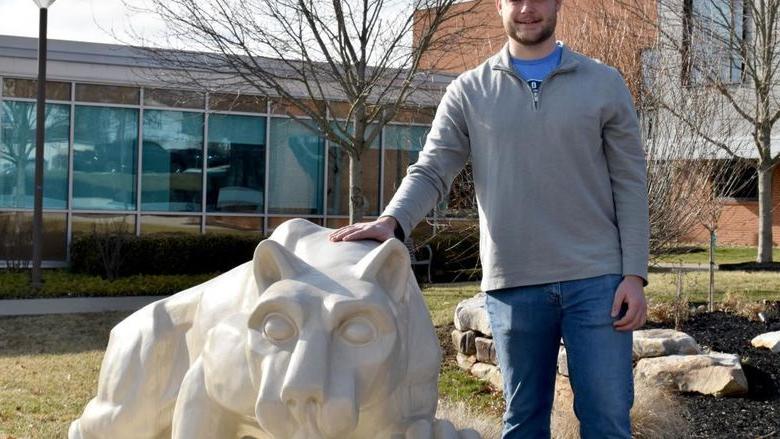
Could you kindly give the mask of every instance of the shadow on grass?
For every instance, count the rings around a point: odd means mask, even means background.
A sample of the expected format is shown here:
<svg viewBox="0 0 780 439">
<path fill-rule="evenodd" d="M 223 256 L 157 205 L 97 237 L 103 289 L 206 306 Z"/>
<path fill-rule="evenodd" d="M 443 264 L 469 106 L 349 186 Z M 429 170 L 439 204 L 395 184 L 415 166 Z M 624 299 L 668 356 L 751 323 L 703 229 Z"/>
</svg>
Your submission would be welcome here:
<svg viewBox="0 0 780 439">
<path fill-rule="evenodd" d="M 0 357 L 8 357 L 28 355 L 53 354 L 69 354 L 97 350 L 105 350 L 111 328 L 132 312 L 106 312 L 104 313 L 74 314 L 61 314 L 53 315 L 0 317 Z"/>
</svg>

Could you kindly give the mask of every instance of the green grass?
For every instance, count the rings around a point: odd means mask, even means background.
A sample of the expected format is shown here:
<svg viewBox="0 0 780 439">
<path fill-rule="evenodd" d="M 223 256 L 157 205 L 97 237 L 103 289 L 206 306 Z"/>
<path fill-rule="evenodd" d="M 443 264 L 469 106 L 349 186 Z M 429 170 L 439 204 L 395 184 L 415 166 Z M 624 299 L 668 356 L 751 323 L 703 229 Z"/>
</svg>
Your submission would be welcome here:
<svg viewBox="0 0 780 439">
<path fill-rule="evenodd" d="M 727 296 L 749 302 L 757 302 L 763 300 L 780 301 L 780 273 L 774 272 L 739 272 L 715 271 L 715 301 L 721 301 Z M 676 290 L 676 275 L 672 273 L 650 273 L 649 285 L 645 289 L 647 297 L 651 300 L 664 302 L 673 300 Z M 709 273 L 705 271 L 685 272 L 683 279 L 683 291 L 688 294 L 690 302 L 705 302 L 707 298 L 709 285 Z"/>
<path fill-rule="evenodd" d="M 170 295 L 206 281 L 216 274 L 188 275 L 140 275 L 120 278 L 110 282 L 97 276 L 70 273 L 64 270 L 44 270 L 43 275 L 44 284 L 42 292 L 34 295 L 30 289 L 28 272 L 0 272 L 0 299 L 68 297 L 100 296 Z"/>
<path fill-rule="evenodd" d="M 430 285 L 424 285 L 423 294 L 432 317 L 433 322 L 435 326 L 440 326 L 446 324 L 452 323 L 454 315 L 454 309 L 459 302 L 476 294 L 479 290 L 479 284 L 474 282 Z"/>
<path fill-rule="evenodd" d="M 757 247 L 741 246 L 716 246 L 715 259 L 716 264 L 750 262 L 755 261 L 757 256 Z M 709 253 L 708 246 L 704 245 L 698 245 L 689 247 L 690 252 L 684 253 L 672 253 L 660 255 L 657 259 L 658 262 L 671 263 L 686 263 L 709 264 Z M 772 250 L 774 255 L 780 255 L 780 248 L 776 247 Z"/>
<path fill-rule="evenodd" d="M 96 391 L 98 373 L 110 329 L 128 313 L 56 315 L 32 317 L 0 317 L 0 438 L 66 438 L 69 423 L 78 417 L 89 399 L 93 397 Z"/>
</svg>

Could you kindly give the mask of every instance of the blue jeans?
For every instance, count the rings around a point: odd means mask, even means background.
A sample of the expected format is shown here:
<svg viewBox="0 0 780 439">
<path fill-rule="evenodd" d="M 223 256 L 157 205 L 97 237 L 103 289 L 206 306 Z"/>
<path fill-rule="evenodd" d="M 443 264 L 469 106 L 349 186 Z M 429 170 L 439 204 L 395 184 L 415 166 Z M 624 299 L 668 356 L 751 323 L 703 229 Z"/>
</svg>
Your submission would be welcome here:
<svg viewBox="0 0 780 439">
<path fill-rule="evenodd" d="M 622 279 L 622 275 L 611 274 L 585 279 L 487 291 L 486 306 L 490 319 L 499 365 L 503 376 L 506 405 L 503 438 L 550 438 L 550 420 L 553 401 L 558 351 L 561 336 L 567 349 L 569 375 L 574 395 L 574 410 L 580 422 L 580 432 L 582 439 L 631 438 L 630 411 L 633 401 L 632 352 L 632 333 L 615 331 L 610 313 L 615 292 Z"/>
</svg>

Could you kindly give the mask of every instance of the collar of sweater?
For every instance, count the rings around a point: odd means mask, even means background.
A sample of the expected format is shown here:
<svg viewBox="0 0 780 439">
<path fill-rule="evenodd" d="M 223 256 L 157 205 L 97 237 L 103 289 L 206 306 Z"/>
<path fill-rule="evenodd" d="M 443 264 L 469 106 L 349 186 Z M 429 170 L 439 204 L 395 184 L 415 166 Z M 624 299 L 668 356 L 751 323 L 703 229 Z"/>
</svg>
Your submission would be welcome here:
<svg viewBox="0 0 780 439">
<path fill-rule="evenodd" d="M 557 68 L 552 71 L 550 75 L 565 72 L 575 70 L 579 64 L 579 61 L 576 54 L 564 44 L 560 41 L 555 42 L 562 47 L 561 61 Z M 500 52 L 495 55 L 491 60 L 491 68 L 494 70 L 500 70 L 514 73 L 514 69 L 511 62 L 511 56 L 509 52 L 509 44 L 507 41 Z"/>
</svg>

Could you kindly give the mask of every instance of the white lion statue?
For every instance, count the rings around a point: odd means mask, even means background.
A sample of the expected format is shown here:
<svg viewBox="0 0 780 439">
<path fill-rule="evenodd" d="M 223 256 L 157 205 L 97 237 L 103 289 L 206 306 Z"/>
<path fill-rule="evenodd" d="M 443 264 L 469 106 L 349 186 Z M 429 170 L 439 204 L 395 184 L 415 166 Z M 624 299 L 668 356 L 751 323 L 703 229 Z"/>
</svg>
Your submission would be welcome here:
<svg viewBox="0 0 780 439">
<path fill-rule="evenodd" d="M 271 237 L 258 245 L 253 260 L 209 281 L 149 305 L 128 317 L 112 329 L 99 377 L 97 395 L 87 405 L 81 417 L 70 425 L 69 438 L 141 439 L 146 438 L 266 438 L 289 439 L 327 438 L 450 439 L 480 438 L 474 430 L 457 431 L 449 421 L 434 419 L 438 397 L 437 382 L 441 355 L 436 335 L 418 286 L 411 272 L 407 248 L 395 238 L 385 242 L 329 242 L 329 230 L 304 220 L 290 220 L 275 230 Z"/>
</svg>

